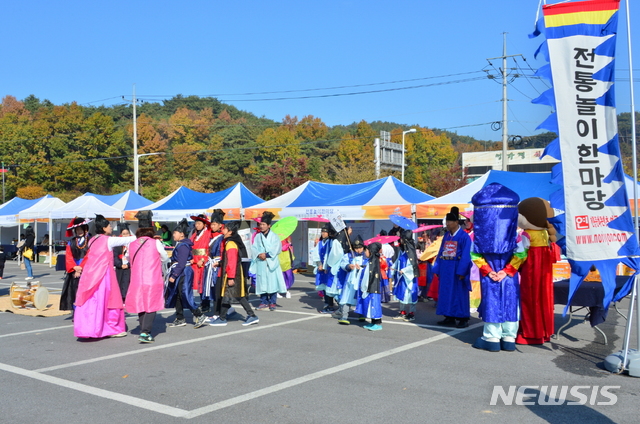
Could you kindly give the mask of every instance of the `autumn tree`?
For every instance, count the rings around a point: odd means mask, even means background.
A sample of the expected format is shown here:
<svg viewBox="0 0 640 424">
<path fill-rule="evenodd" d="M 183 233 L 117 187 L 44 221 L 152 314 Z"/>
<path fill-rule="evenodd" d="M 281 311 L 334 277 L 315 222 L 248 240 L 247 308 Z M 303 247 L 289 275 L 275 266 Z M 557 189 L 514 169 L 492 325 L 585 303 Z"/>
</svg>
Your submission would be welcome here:
<svg viewBox="0 0 640 424">
<path fill-rule="evenodd" d="M 280 163 L 275 163 L 269 168 L 268 172 L 261 182 L 257 189 L 257 195 L 265 199 L 270 199 L 283 194 L 303 184 L 308 180 L 307 162 L 306 158 L 302 157 L 296 159 L 287 157 Z"/>
</svg>

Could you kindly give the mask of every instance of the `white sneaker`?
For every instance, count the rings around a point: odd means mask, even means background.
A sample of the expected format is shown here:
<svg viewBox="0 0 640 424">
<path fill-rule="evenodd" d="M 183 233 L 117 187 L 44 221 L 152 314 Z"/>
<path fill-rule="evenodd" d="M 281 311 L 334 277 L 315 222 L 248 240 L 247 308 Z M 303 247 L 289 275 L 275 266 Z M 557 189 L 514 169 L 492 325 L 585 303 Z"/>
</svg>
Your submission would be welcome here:
<svg viewBox="0 0 640 424">
<path fill-rule="evenodd" d="M 287 290 L 285 297 L 288 299 L 292 298 L 291 297 L 291 293 L 288 291 Z"/>
<path fill-rule="evenodd" d="M 30 280 L 34 279 L 34 277 L 26 277 L 25 280 Z"/>
<path fill-rule="evenodd" d="M 277 298 L 283 298 L 283 296 L 282 295 L 278 293 L 277 296 Z"/>
</svg>

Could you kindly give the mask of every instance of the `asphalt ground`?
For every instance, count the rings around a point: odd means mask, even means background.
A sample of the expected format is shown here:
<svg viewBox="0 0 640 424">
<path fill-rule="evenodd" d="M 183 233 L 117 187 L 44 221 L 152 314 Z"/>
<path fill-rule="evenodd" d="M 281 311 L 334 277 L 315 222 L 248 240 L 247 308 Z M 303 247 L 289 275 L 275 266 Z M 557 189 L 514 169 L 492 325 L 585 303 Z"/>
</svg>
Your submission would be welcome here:
<svg viewBox="0 0 640 424">
<path fill-rule="evenodd" d="M 469 328 L 455 329 L 436 326 L 435 302 L 419 302 L 416 322 L 408 323 L 391 319 L 398 312 L 398 303 L 384 304 L 383 331 L 368 332 L 354 316 L 349 326 L 338 325 L 336 319 L 317 313 L 323 302 L 314 291 L 311 276 L 297 275 L 290 299 L 279 299 L 276 312 L 258 311 L 259 325 L 241 327 L 244 311 L 239 306 L 226 327 L 166 327 L 175 317 L 170 309 L 159 314 L 154 325 L 155 344 L 138 343 L 137 316 L 127 315 L 129 337 L 88 341 L 75 339 L 70 316 L 47 318 L 0 313 L 0 423 L 164 423 L 187 422 L 295 423 L 504 422 L 571 422 L 625 423 L 637 422 L 640 379 L 608 373 L 602 363 L 605 356 L 622 348 L 625 320 L 612 309 L 606 322 L 600 326 L 608 338 L 608 346 L 601 335 L 584 322 L 580 311 L 560 338 L 542 346 L 518 346 L 515 352 L 491 353 L 471 348 L 471 343 L 482 334 L 482 322 L 473 317 Z M 533 405 L 505 405 L 502 398 L 490 405 L 495 385 L 509 392 L 509 386 L 538 386 L 524 391 L 524 402 L 534 395 Z M 580 399 L 568 393 L 564 402 L 559 390 L 551 399 L 560 399 L 562 405 L 542 405 L 549 398 L 539 386 L 566 386 L 579 386 L 588 399 L 584 405 L 567 404 Z M 34 263 L 34 277 L 51 290 L 61 289 L 63 273 Z M 4 279 L 0 281 L 0 295 L 7 295 L 11 281 L 21 281 L 26 274 L 13 262 L 7 262 Z M 614 386 L 615 405 L 597 405 L 609 400 L 592 387 Z M 561 306 L 556 306 L 556 329 L 562 325 Z M 618 307 L 625 315 L 628 301 L 624 300 Z M 252 305 L 258 305 L 258 298 L 251 296 Z"/>
</svg>

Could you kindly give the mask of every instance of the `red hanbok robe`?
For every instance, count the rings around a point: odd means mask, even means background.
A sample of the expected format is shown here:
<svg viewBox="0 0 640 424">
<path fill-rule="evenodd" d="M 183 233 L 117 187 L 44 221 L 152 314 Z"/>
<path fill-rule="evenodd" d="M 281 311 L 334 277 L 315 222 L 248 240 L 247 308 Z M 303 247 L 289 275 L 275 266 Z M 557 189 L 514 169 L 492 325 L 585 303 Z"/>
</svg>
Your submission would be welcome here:
<svg viewBox="0 0 640 424">
<path fill-rule="evenodd" d="M 529 249 L 527 259 L 520 268 L 520 297 L 521 315 L 516 344 L 542 344 L 549 341 L 551 336 L 555 332 L 554 317 L 553 264 L 559 260 L 559 247 L 554 243 L 549 243 L 547 230 L 525 230 L 526 235 L 531 239 L 531 245 Z"/>
<path fill-rule="evenodd" d="M 192 260 L 192 267 L 194 274 L 193 288 L 199 293 L 203 293 L 204 268 L 209 258 L 209 245 L 211 238 L 211 232 L 209 228 L 204 228 L 199 235 L 197 231 L 192 234 L 190 238 L 193 243 L 192 252 L 193 259 Z M 202 266 L 200 264 L 202 260 Z"/>
</svg>

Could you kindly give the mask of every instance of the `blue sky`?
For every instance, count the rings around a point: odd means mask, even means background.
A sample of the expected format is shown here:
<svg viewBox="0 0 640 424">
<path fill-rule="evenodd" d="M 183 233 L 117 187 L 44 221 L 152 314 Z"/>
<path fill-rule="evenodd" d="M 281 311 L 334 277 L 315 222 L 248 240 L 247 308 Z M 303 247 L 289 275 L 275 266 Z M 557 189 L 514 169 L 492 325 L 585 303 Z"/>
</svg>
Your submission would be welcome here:
<svg viewBox="0 0 640 424">
<path fill-rule="evenodd" d="M 501 140 L 501 131 L 493 131 L 488 123 L 501 120 L 501 85 L 486 77 L 485 68 L 494 76 L 502 61 L 492 60 L 493 68 L 486 59 L 502 55 L 503 32 L 507 32 L 507 55 L 522 54 L 527 61 L 510 59 L 507 68 L 521 67 L 520 74 L 531 75 L 543 62 L 532 57 L 542 38 L 528 39 L 534 25 L 539 0 L 512 0 L 440 2 L 430 1 L 303 1 L 115 1 L 48 1 L 4 2 L 0 28 L 3 41 L 0 93 L 22 99 L 31 94 L 58 104 L 70 102 L 111 105 L 130 95 L 135 82 L 138 97 L 150 101 L 178 95 L 213 95 L 244 110 L 279 121 L 287 114 L 300 117 L 311 114 L 332 125 L 379 120 L 446 129 L 485 140 Z M 509 87 L 509 135 L 534 135 L 536 126 L 550 113 L 550 108 L 529 103 L 547 86 L 540 81 L 520 76 Z M 624 2 L 621 6 L 618 41 L 617 78 L 617 101 L 619 113 L 630 110 Z M 340 94 L 391 89 L 395 91 L 304 99 L 252 100 Z M 632 24 L 640 19 L 637 5 L 632 4 Z M 640 59 L 640 45 L 635 45 L 634 59 Z M 242 95 L 242 93 L 281 92 L 272 94 Z"/>
</svg>

